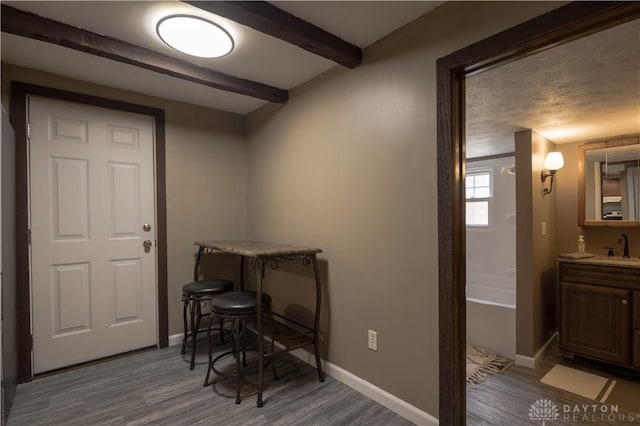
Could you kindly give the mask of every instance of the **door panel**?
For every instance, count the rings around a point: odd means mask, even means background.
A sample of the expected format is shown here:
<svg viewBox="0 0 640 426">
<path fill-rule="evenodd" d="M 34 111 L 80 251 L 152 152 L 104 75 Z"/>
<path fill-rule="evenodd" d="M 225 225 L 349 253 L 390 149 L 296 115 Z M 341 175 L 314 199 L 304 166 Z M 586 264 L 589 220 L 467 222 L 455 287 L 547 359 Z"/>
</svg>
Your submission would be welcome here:
<svg viewBox="0 0 640 426">
<path fill-rule="evenodd" d="M 61 265 L 52 265 L 52 287 L 53 300 L 52 313 L 53 337 L 58 337 L 68 334 L 75 334 L 90 331 L 91 327 L 90 278 L 88 262 L 79 264 Z"/>
<path fill-rule="evenodd" d="M 561 318 L 560 349 L 604 360 L 627 365 L 630 363 L 630 345 L 629 338 L 631 330 L 631 314 L 629 306 L 631 291 L 620 289 L 589 285 L 561 282 Z"/>
<path fill-rule="evenodd" d="M 52 222 L 53 240 L 76 238 L 88 239 L 89 220 L 88 213 L 88 202 L 89 198 L 88 189 L 88 161 L 83 159 L 57 158 L 50 158 L 49 163 L 51 188 L 49 195 L 52 201 Z"/>
<path fill-rule="evenodd" d="M 137 259 L 115 260 L 111 262 L 113 274 L 112 272 L 115 300 L 115 315 L 112 325 L 125 323 L 133 321 L 141 321 L 143 317 L 141 300 L 142 290 L 140 287 L 141 279 L 141 259 Z"/>
<path fill-rule="evenodd" d="M 111 178 L 110 187 L 112 215 L 111 214 L 113 231 L 112 238 L 127 237 L 139 237 L 141 211 L 139 190 L 140 186 L 139 177 L 139 165 L 129 164 L 110 163 Z"/>
<path fill-rule="evenodd" d="M 147 253 L 142 245 L 145 239 L 155 241 L 154 161 L 153 156 L 153 118 L 146 116 L 36 97 L 29 97 L 29 119 L 31 128 L 30 153 L 30 200 L 33 333 L 34 337 L 33 370 L 35 374 L 70 365 L 156 344 L 157 340 L 156 287 L 156 259 L 155 246 Z M 142 232 L 144 222 L 152 225 L 152 232 Z"/>
</svg>

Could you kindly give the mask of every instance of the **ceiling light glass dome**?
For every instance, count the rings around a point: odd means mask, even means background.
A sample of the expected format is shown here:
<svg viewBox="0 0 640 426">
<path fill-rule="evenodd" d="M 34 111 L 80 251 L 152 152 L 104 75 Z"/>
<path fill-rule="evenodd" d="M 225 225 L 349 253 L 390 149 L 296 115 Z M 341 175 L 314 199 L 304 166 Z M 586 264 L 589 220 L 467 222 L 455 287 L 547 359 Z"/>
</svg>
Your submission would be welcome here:
<svg viewBox="0 0 640 426">
<path fill-rule="evenodd" d="M 181 52 L 194 56 L 206 58 L 213 58 L 223 56 L 231 52 L 234 46 L 233 40 L 229 34 L 222 28 L 214 23 L 199 17 L 184 15 L 173 15 L 164 18 L 159 21 L 156 27 L 156 32 L 163 42 L 175 49 Z"/>
</svg>

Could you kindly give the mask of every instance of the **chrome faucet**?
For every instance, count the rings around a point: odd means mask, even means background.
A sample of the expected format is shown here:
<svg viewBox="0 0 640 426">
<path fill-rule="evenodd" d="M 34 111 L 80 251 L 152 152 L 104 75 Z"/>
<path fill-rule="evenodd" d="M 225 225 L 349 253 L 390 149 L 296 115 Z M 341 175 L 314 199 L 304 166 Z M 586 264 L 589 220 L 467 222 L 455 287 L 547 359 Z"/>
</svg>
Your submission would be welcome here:
<svg viewBox="0 0 640 426">
<path fill-rule="evenodd" d="M 618 243 L 621 243 L 624 238 L 624 249 L 623 256 L 624 258 L 628 258 L 630 257 L 629 252 L 628 238 L 626 234 L 623 233 L 618 236 Z"/>
</svg>

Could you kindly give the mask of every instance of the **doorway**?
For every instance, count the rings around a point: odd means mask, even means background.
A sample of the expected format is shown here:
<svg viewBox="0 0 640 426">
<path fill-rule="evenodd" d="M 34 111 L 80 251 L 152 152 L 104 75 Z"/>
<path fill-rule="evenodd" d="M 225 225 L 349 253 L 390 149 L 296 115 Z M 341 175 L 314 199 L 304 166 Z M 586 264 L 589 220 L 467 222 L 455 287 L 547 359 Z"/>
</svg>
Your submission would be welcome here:
<svg viewBox="0 0 640 426">
<path fill-rule="evenodd" d="M 465 354 L 466 315 L 465 304 L 466 262 L 464 179 L 465 171 L 464 108 L 464 85 L 466 76 L 492 67 L 637 18 L 640 14 L 640 5 L 636 3 L 571 3 L 453 53 L 437 60 L 438 113 L 438 169 L 439 243 L 439 306 L 440 340 L 439 351 L 440 369 L 440 405 L 439 420 L 441 424 L 454 425 L 464 425 L 466 417 Z"/>
<path fill-rule="evenodd" d="M 84 105 L 85 109 L 96 107 L 146 116 L 150 122 L 154 136 L 151 150 L 155 155 L 155 163 L 151 166 L 155 177 L 155 187 L 151 185 L 151 192 L 155 200 L 155 237 L 152 243 L 156 261 L 152 268 L 156 277 L 153 286 L 155 306 L 152 313 L 154 317 L 152 344 L 161 347 L 168 347 L 167 265 L 165 168 L 164 111 L 154 108 L 19 82 L 11 82 L 10 120 L 16 132 L 16 236 L 17 280 L 18 332 L 16 352 L 18 360 L 18 381 L 23 382 L 31 380 L 34 374 L 32 362 L 33 341 L 31 315 L 29 308 L 33 297 L 29 283 L 32 279 L 29 257 L 31 249 L 29 234 L 29 159 L 27 145 L 27 123 L 28 99 L 33 96 Z M 137 256 L 126 256 L 116 259 L 114 274 L 119 275 L 123 282 L 133 280 L 135 268 L 132 260 Z M 84 268 L 78 267 L 51 275 L 59 277 L 65 275 L 74 284 L 64 290 L 83 289 Z M 137 322 L 132 314 L 137 308 L 128 301 L 120 309 L 118 324 Z M 66 325 L 72 324 L 78 332 L 82 326 L 81 316 L 76 311 L 73 317 L 65 317 Z M 124 160 L 120 177 L 135 176 Z M 123 133 L 115 136 L 122 143 L 132 140 Z M 80 172 L 82 168 L 78 166 L 66 170 Z M 61 159 L 66 159 L 65 155 L 56 155 Z M 55 265 L 66 265 L 65 260 Z M 131 294 L 121 290 L 120 295 Z M 109 194 L 102 194 L 103 198 L 108 198 Z"/>
</svg>

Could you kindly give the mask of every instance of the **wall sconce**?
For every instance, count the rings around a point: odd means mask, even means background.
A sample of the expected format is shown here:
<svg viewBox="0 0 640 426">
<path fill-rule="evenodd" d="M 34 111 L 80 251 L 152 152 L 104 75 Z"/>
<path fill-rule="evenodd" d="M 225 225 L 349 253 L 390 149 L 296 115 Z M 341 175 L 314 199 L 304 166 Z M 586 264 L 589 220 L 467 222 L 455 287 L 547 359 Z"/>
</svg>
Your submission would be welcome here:
<svg viewBox="0 0 640 426">
<path fill-rule="evenodd" d="M 543 169 L 541 172 L 541 181 L 544 183 L 549 176 L 551 179 L 549 188 L 543 188 L 543 197 L 551 193 L 553 189 L 554 178 L 556 171 L 562 168 L 564 164 L 563 156 L 561 152 L 549 152 L 546 156 L 544 162 Z"/>
</svg>

